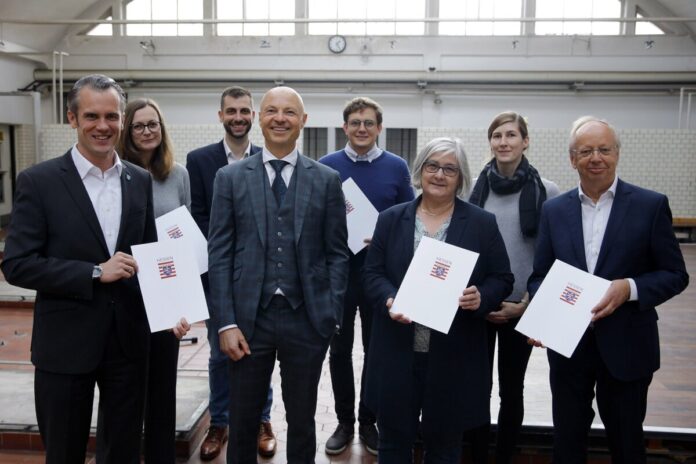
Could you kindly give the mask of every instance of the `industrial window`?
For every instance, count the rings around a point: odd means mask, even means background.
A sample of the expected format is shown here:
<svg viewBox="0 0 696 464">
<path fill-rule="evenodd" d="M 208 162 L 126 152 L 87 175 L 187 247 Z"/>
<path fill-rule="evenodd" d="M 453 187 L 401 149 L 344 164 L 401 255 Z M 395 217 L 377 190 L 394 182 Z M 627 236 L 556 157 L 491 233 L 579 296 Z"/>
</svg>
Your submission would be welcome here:
<svg viewBox="0 0 696 464">
<path fill-rule="evenodd" d="M 328 128 L 309 128 L 305 127 L 303 131 L 303 146 L 302 153 L 311 158 L 316 160 L 327 154 L 327 142 Z"/>
<path fill-rule="evenodd" d="M 417 129 L 405 128 L 386 128 L 386 135 L 387 139 L 386 144 L 386 149 L 391 152 L 400 156 L 406 160 L 408 165 L 411 166 L 414 158 L 415 160 L 417 145 Z"/>
<path fill-rule="evenodd" d="M 308 0 L 308 19 L 337 19 L 337 22 L 327 23 L 310 23 L 308 29 L 309 35 L 329 35 L 333 34 L 354 35 L 423 35 L 425 30 L 424 21 L 406 22 L 398 20 L 425 18 L 425 0 Z M 360 22 L 361 19 L 386 19 L 386 22 Z M 346 22 L 345 19 L 358 19 L 354 22 Z"/>
<path fill-rule="evenodd" d="M 617 18 L 621 18 L 621 3 L 617 0 L 587 0 L 583 1 L 571 0 L 536 0 L 536 18 L 543 18 Z M 620 35 L 620 22 L 567 21 L 551 22 L 537 22 L 535 26 L 535 34 L 540 35 Z"/>
<path fill-rule="evenodd" d="M 636 22 L 635 31 L 635 35 L 664 35 L 664 31 L 663 31 L 652 23 L 646 22 L 640 21 L 642 22 Z M 636 14 L 637 18 L 644 18 L 644 16 L 640 14 Z"/>
<path fill-rule="evenodd" d="M 203 19 L 203 0 L 131 0 L 126 7 L 126 19 L 131 20 L 188 20 Z M 128 24 L 125 29 L 128 36 L 203 36 L 203 24 L 173 24 Z"/>
<path fill-rule="evenodd" d="M 335 150 L 339 150 L 344 149 L 348 141 L 348 139 L 342 127 L 338 128 L 335 128 Z"/>
<path fill-rule="evenodd" d="M 217 0 L 216 19 L 262 20 L 267 19 L 278 20 L 295 18 L 295 0 Z M 245 23 L 223 23 L 217 25 L 217 36 L 291 36 L 295 34 L 295 27 L 293 23 Z"/>
<path fill-rule="evenodd" d="M 456 19 L 460 18 L 473 19 L 485 19 L 520 18 L 522 10 L 522 0 L 440 0 L 439 7 L 439 17 L 445 19 Z M 478 22 L 440 22 L 438 27 L 440 35 L 521 35 L 520 23 L 516 21 L 504 22 L 476 21 Z"/>
</svg>

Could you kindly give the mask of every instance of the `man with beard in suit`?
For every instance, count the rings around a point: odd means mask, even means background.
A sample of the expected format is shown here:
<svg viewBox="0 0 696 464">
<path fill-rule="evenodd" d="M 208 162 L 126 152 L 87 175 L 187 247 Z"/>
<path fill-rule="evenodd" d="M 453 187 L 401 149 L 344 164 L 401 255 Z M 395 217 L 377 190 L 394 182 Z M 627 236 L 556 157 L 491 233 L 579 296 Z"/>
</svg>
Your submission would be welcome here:
<svg viewBox="0 0 696 464">
<path fill-rule="evenodd" d="M 236 86 L 225 88 L 221 96 L 218 117 L 225 131 L 225 136 L 221 141 L 192 151 L 187 156 L 187 163 L 191 184 L 191 213 L 203 233 L 207 238 L 213 191 L 213 182 L 218 169 L 260 152 L 262 148 L 252 144 L 248 138 L 255 116 L 252 94 L 247 89 Z M 228 436 L 227 426 L 229 418 L 229 376 L 228 357 L 220 351 L 217 328 L 211 326 L 211 320 L 206 321 L 210 351 L 208 370 L 210 394 L 209 399 L 210 427 L 200 449 L 201 460 L 212 460 L 218 456 Z M 262 412 L 258 438 L 258 452 L 266 458 L 275 455 L 276 443 L 270 420 L 270 411 L 272 406 L 273 390 L 270 384 L 265 406 Z M 206 273 L 203 277 L 203 284 L 206 296 L 209 301 L 208 277 Z"/>
</svg>

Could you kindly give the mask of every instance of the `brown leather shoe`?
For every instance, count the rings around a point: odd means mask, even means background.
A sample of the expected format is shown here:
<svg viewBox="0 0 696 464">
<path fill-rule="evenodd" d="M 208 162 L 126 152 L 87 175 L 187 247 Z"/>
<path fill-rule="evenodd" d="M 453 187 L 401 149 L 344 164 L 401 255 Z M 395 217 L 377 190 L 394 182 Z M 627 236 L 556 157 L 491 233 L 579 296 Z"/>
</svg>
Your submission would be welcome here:
<svg viewBox="0 0 696 464">
<path fill-rule="evenodd" d="M 209 461 L 215 459 L 220 453 L 223 446 L 228 441 L 228 432 L 226 427 L 217 426 L 211 425 L 208 430 L 207 434 L 201 445 L 200 452 L 200 458 L 204 461 Z"/>
<path fill-rule="evenodd" d="M 276 439 L 273 432 L 272 427 L 270 422 L 261 422 L 260 427 L 258 438 L 258 452 L 260 456 L 267 457 L 271 457 L 275 455 L 276 449 Z"/>
</svg>

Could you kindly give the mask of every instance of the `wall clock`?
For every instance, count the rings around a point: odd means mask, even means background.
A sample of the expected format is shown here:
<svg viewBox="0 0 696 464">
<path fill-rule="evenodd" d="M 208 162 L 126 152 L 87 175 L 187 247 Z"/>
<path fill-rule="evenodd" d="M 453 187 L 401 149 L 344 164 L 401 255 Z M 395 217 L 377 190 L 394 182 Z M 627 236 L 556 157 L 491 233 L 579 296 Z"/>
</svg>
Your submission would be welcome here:
<svg viewBox="0 0 696 464">
<path fill-rule="evenodd" d="M 345 37 L 341 35 L 334 35 L 329 38 L 328 45 L 330 51 L 336 54 L 342 53 L 346 48 L 347 42 Z"/>
</svg>

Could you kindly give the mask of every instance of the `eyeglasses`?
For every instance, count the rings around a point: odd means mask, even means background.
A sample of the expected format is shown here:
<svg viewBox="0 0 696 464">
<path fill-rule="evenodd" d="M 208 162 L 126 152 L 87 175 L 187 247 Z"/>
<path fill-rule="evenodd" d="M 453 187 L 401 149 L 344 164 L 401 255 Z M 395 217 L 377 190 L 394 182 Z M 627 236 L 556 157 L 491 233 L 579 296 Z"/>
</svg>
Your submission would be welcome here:
<svg viewBox="0 0 696 464">
<path fill-rule="evenodd" d="M 368 120 L 364 120 L 354 119 L 349 121 L 348 120 L 348 124 L 351 128 L 355 129 L 359 129 L 363 123 L 366 129 L 370 129 L 376 126 L 376 121 L 367 119 Z"/>
<path fill-rule="evenodd" d="M 138 123 L 129 125 L 135 134 L 142 134 L 146 128 L 151 132 L 158 132 L 160 129 L 160 121 L 151 121 L 146 124 Z"/>
<path fill-rule="evenodd" d="M 423 169 L 427 172 L 433 174 L 437 173 L 441 168 L 444 174 L 444 175 L 449 177 L 453 177 L 457 176 L 459 172 L 459 168 L 454 166 L 450 166 L 448 165 L 442 166 L 437 163 L 433 162 L 427 162 L 423 164 Z"/>
<path fill-rule="evenodd" d="M 585 158 L 589 157 L 596 152 L 601 156 L 609 156 L 613 154 L 617 146 L 612 147 L 585 148 L 573 150 L 571 152 L 581 158 Z"/>
</svg>

